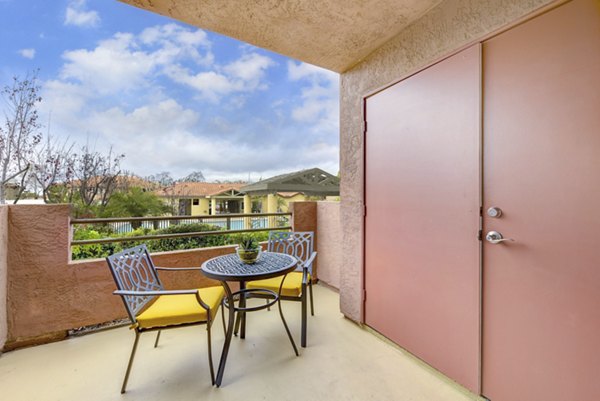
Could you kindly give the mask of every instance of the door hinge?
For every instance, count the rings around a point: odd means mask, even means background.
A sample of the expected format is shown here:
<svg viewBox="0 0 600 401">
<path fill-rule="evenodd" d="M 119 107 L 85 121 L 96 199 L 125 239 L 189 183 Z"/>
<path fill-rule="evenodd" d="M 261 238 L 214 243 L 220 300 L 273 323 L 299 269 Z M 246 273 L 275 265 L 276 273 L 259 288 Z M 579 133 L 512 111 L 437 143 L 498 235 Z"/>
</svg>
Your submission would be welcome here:
<svg viewBox="0 0 600 401">
<path fill-rule="evenodd" d="M 363 133 L 366 133 L 367 131 L 367 121 L 365 120 L 363 120 L 362 125 L 362 129 Z"/>
<path fill-rule="evenodd" d="M 367 293 L 366 289 L 363 289 L 362 293 L 363 303 L 366 302 L 367 298 Z"/>
<path fill-rule="evenodd" d="M 367 213 L 367 206 L 365 205 L 363 205 L 363 217 L 366 217 Z"/>
<path fill-rule="evenodd" d="M 480 241 L 482 241 L 483 237 L 483 233 L 481 229 L 478 232 L 477 239 Z"/>
</svg>

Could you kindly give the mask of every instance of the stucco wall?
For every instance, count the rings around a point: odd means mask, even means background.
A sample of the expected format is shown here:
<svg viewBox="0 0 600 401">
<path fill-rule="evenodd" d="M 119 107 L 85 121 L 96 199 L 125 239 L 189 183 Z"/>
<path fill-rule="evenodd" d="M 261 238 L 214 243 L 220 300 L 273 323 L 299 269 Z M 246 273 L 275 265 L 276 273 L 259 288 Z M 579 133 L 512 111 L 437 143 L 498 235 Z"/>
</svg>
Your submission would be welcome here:
<svg viewBox="0 0 600 401">
<path fill-rule="evenodd" d="M 507 26 L 529 14 L 555 1 L 549 0 L 446 0 L 374 52 L 361 63 L 341 76 L 340 84 L 341 140 L 341 217 L 343 234 L 342 249 L 342 262 L 345 272 L 340 278 L 341 309 L 346 316 L 357 321 L 362 320 L 363 254 L 363 194 L 364 172 L 363 97 L 379 88 L 390 84 L 450 54 L 459 49 Z"/>
<path fill-rule="evenodd" d="M 66 330 L 73 328 L 109 321 L 126 316 L 121 300 L 111 294 L 115 286 L 105 261 L 97 260 L 69 263 L 69 219 L 70 207 L 66 205 L 52 205 L 20 206 L 10 206 L 9 216 L 10 238 L 8 248 L 8 340 L 4 348 L 9 349 L 29 344 L 55 340 L 64 337 Z M 155 263 L 160 266 L 200 266 L 203 261 L 215 256 L 233 252 L 232 246 L 196 250 L 158 253 L 153 255 Z M 198 272 L 182 272 L 178 273 L 166 273 L 161 276 L 167 288 L 191 288 L 219 284 L 206 278 Z"/>
<path fill-rule="evenodd" d="M 111 294 L 115 289 L 115 284 L 104 259 L 69 262 L 70 205 L 13 205 L 0 208 L 0 273 L 7 271 L 7 294 L 4 298 L 0 287 L 0 319 L 2 314 L 1 301 L 6 299 L 6 328 L 7 340 L 2 349 L 8 350 L 31 344 L 37 344 L 64 338 L 67 330 L 126 317 L 126 313 L 120 298 Z M 153 258 L 156 265 L 170 267 L 200 266 L 203 262 L 213 257 L 234 252 L 234 245 L 192 250 L 154 253 Z M 161 273 L 161 278 L 166 288 L 172 289 L 187 288 L 197 288 L 220 284 L 196 272 Z M 316 219 L 315 206 L 305 205 L 295 212 L 300 226 Z M 7 244 L 7 252 L 1 253 L 3 244 Z M 7 255 L 6 262 L 2 265 L 2 254 Z M 6 219 L 8 223 L 8 239 L 6 233 Z"/>
<path fill-rule="evenodd" d="M 3 348 L 7 337 L 7 333 L 8 329 L 7 324 L 7 310 L 6 306 L 7 286 L 7 265 L 8 227 L 8 206 L 0 205 L 0 353 Z"/>
<path fill-rule="evenodd" d="M 206 198 L 196 198 L 200 201 L 198 205 L 194 205 L 193 203 L 194 199 L 192 199 L 191 214 L 192 215 L 207 215 L 209 214 L 210 206 L 210 200 Z"/>
<path fill-rule="evenodd" d="M 340 243 L 342 239 L 342 235 L 340 217 L 340 202 L 335 202 L 319 201 L 317 204 L 317 242 L 319 265 L 319 280 L 335 288 L 339 289 L 340 281 L 340 275 L 342 263 L 341 258 L 341 250 Z"/>
</svg>

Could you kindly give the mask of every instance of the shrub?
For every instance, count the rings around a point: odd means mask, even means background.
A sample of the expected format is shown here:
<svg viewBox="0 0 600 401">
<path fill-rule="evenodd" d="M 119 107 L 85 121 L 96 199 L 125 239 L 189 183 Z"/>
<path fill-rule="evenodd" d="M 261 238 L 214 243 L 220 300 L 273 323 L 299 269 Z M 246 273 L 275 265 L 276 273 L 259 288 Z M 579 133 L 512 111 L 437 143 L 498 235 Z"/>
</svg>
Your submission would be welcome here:
<svg viewBox="0 0 600 401">
<path fill-rule="evenodd" d="M 222 235 L 214 235 L 195 237 L 186 237 L 155 240 L 149 241 L 147 245 L 149 250 L 154 252 L 161 251 L 180 250 L 225 245 L 226 243 L 226 234 Z M 185 224 L 175 225 L 164 229 L 156 230 L 153 234 L 159 235 L 196 232 L 213 231 L 218 231 L 223 230 L 221 227 L 207 224 L 197 223 Z"/>
<path fill-rule="evenodd" d="M 72 246 L 72 259 L 81 259 L 96 258 L 103 253 L 102 244 L 96 244 L 92 245 Z M 99 232 L 95 230 L 91 229 L 79 229 L 74 232 L 73 239 L 76 240 L 83 240 L 100 239 L 104 236 Z"/>
<path fill-rule="evenodd" d="M 80 227 L 75 230 L 74 240 L 99 239 L 108 237 L 121 238 L 132 238 L 127 241 L 102 244 L 72 246 L 72 260 L 96 258 L 103 258 L 117 252 L 145 243 L 151 252 L 193 249 L 207 247 L 238 244 L 241 237 L 254 239 L 259 242 L 266 241 L 268 237 L 268 232 L 256 232 L 240 234 L 223 234 L 194 237 L 187 237 L 152 240 L 136 240 L 136 237 L 148 235 L 157 235 L 224 230 L 223 228 L 209 224 L 195 223 L 173 225 L 164 229 L 155 230 L 147 228 L 139 228 L 131 232 L 120 234 L 113 234 L 108 226 L 96 227 Z"/>
</svg>

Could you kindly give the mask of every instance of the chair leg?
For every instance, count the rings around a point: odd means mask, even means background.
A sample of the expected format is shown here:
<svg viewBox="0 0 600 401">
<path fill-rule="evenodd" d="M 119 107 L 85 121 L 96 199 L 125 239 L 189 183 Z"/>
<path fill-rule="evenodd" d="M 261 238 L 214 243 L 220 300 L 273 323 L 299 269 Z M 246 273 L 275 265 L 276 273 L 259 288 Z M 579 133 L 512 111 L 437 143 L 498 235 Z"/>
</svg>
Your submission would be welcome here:
<svg viewBox="0 0 600 401">
<path fill-rule="evenodd" d="M 307 325 L 307 303 L 306 284 L 302 284 L 302 299 L 301 303 L 302 307 L 302 313 L 301 334 L 301 347 L 306 348 Z"/>
<path fill-rule="evenodd" d="M 240 325 L 241 318 L 240 313 L 239 311 L 236 315 L 235 311 L 232 312 L 230 309 L 230 313 L 234 313 L 235 319 L 234 331 L 233 335 L 237 337 Z"/>
<path fill-rule="evenodd" d="M 159 341 L 161 333 L 161 330 L 159 330 L 156 337 L 155 341 L 154 348 L 157 348 Z"/>
<path fill-rule="evenodd" d="M 271 299 L 267 298 L 265 300 L 266 304 L 268 304 L 270 300 Z M 268 308 L 267 306 L 267 310 L 270 311 L 270 305 Z"/>
<path fill-rule="evenodd" d="M 122 386 L 121 390 L 121 394 L 125 393 L 127 384 L 129 377 L 132 365 L 136 352 L 140 335 L 140 334 L 136 329 L 135 335 L 135 339 L 134 343 L 130 357 L 125 376 Z"/>
<path fill-rule="evenodd" d="M 313 293 L 313 288 L 312 281 L 310 281 L 309 284 L 310 300 L 311 312 L 311 316 L 314 316 L 314 310 Z"/>
<path fill-rule="evenodd" d="M 225 317 L 224 313 L 225 314 L 224 310 L 225 308 L 223 304 L 221 304 L 221 308 L 222 324 L 224 332 L 225 335 L 226 333 L 226 328 Z M 229 313 L 231 313 L 230 311 Z"/>
<path fill-rule="evenodd" d="M 214 385 L 215 383 L 215 376 L 213 362 L 212 354 L 211 335 L 211 331 L 212 323 L 210 311 L 209 311 L 208 315 L 207 330 L 208 352 L 209 365 L 211 377 L 211 384 Z"/>
</svg>

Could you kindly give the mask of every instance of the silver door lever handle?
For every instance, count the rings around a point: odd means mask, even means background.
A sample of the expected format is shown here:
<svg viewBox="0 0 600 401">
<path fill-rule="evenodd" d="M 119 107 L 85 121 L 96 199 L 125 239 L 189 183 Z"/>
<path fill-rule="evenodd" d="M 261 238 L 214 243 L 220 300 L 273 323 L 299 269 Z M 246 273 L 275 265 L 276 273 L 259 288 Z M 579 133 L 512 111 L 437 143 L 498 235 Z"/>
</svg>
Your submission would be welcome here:
<svg viewBox="0 0 600 401">
<path fill-rule="evenodd" d="M 499 243 L 507 241 L 513 242 L 516 240 L 509 238 L 503 238 L 502 234 L 496 231 L 491 231 L 486 234 L 486 240 L 492 244 L 499 244 Z"/>
</svg>

